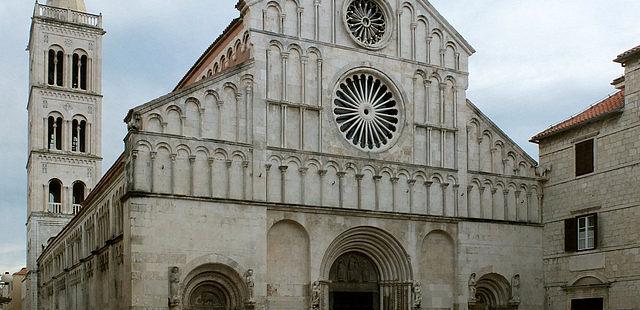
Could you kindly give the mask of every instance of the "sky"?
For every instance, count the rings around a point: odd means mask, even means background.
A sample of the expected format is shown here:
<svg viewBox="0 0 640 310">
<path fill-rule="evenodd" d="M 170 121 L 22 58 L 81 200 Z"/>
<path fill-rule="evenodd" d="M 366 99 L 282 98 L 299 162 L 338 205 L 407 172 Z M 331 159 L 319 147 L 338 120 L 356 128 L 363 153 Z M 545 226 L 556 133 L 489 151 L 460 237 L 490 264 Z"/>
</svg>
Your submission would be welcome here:
<svg viewBox="0 0 640 310">
<path fill-rule="evenodd" d="M 640 43 L 640 29 L 637 25 L 637 14 L 640 10 L 639 0 L 431 0 L 432 4 L 478 52 L 470 58 L 470 82 L 467 97 L 533 158 L 537 160 L 537 147 L 527 141 L 531 136 L 560 121 L 578 113 L 614 92 L 610 82 L 623 74 L 623 69 L 612 61 L 616 56 Z M 85 0 L 89 12 L 103 13 L 106 33 L 103 45 L 103 172 L 107 170 L 122 151 L 126 127 L 122 120 L 129 109 L 170 92 L 189 68 L 238 13 L 234 7 L 236 0 Z M 0 105 L 3 111 L 0 115 L 0 210 L 0 272 L 15 272 L 25 265 L 26 190 L 28 69 L 26 48 L 34 2 L 29 0 L 0 0 Z"/>
</svg>

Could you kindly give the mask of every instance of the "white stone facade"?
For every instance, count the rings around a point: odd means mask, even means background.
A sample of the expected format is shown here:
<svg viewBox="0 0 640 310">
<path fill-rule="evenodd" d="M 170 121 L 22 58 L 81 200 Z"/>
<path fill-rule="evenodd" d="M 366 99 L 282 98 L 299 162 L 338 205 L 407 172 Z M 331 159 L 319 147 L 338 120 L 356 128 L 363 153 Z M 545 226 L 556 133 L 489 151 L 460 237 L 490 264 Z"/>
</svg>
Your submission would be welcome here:
<svg viewBox="0 0 640 310">
<path fill-rule="evenodd" d="M 338 309 L 350 300 L 371 303 L 370 309 L 481 309 L 485 306 L 503 309 L 539 309 L 543 306 L 541 192 L 533 161 L 466 98 L 468 58 L 474 51 L 428 2 L 420 0 L 403 2 L 376 0 L 239 1 L 242 16 L 207 50 L 172 93 L 131 110 L 126 120 L 130 129 L 125 141 L 125 152 L 94 190 L 79 213 L 38 259 L 43 273 L 40 291 L 42 309 L 71 308 L 122 309 Z M 385 21 L 384 33 L 370 43 L 357 41 L 359 36 L 348 34 L 344 13 L 352 3 L 379 6 Z M 366 73 L 366 78 L 354 86 L 359 95 L 341 89 L 357 103 L 340 107 L 338 84 Z M 363 121 L 362 131 L 351 131 L 347 117 L 356 116 Z M 388 92 L 391 97 L 377 96 L 373 91 Z M 371 141 L 354 146 L 354 141 Z"/>
<path fill-rule="evenodd" d="M 28 274 L 25 287 L 25 309 L 40 309 L 37 303 L 38 267 L 36 261 L 49 239 L 57 235 L 79 209 L 81 201 L 97 183 L 101 175 L 101 128 L 102 118 L 101 59 L 102 41 L 101 17 L 66 8 L 35 4 L 29 43 L 30 73 L 29 77 L 30 93 L 28 105 L 29 123 L 29 154 L 27 166 L 28 180 L 27 258 Z"/>
</svg>

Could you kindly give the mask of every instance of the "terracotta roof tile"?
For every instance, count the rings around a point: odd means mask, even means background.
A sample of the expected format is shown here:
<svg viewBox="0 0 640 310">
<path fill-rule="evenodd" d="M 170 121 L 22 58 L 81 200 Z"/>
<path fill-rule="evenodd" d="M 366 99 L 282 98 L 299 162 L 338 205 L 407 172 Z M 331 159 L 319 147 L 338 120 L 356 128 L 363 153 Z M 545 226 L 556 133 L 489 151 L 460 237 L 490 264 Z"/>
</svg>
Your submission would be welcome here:
<svg viewBox="0 0 640 310">
<path fill-rule="evenodd" d="M 623 63 L 630 58 L 640 53 L 640 45 L 639 45 L 619 55 L 618 56 L 614 61 L 615 62 L 619 63 Z"/>
<path fill-rule="evenodd" d="M 625 102 L 624 89 L 594 105 L 577 115 L 557 124 L 538 134 L 531 138 L 530 142 L 538 143 L 543 139 L 578 126 L 600 118 L 612 113 L 617 112 L 623 109 Z"/>
<path fill-rule="evenodd" d="M 21 270 L 13 274 L 14 276 L 17 275 L 22 276 L 20 275 L 25 275 L 29 272 L 28 271 L 26 268 L 22 268 Z"/>
</svg>

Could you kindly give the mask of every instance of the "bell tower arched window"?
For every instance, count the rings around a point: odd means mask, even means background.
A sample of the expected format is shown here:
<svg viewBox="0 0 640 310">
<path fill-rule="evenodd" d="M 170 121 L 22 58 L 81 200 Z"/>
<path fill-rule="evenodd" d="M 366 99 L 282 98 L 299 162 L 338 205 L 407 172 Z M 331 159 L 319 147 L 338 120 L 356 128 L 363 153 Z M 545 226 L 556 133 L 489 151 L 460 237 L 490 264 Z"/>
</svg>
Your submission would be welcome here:
<svg viewBox="0 0 640 310">
<path fill-rule="evenodd" d="M 48 138 L 48 149 L 53 150 L 62 150 L 62 130 L 63 132 L 62 123 L 62 117 L 56 116 L 49 116 L 48 121 L 47 140 Z"/>
<path fill-rule="evenodd" d="M 72 59 L 72 88 L 76 89 L 87 90 L 87 72 L 88 58 L 86 54 L 81 51 L 76 51 L 78 52 L 74 52 Z"/>
<path fill-rule="evenodd" d="M 61 198 L 62 188 L 62 184 L 60 180 L 56 179 L 52 179 L 49 183 L 49 195 L 48 208 L 48 212 L 55 213 L 62 213 L 62 202 Z"/>
<path fill-rule="evenodd" d="M 74 119 L 72 123 L 72 151 L 77 152 L 86 153 L 86 121 L 84 120 Z"/>
<path fill-rule="evenodd" d="M 56 46 L 52 46 L 48 52 L 48 85 L 63 86 L 64 76 L 64 53 L 61 48 Z"/>
<path fill-rule="evenodd" d="M 85 197 L 85 185 L 84 183 L 80 181 L 76 181 L 73 185 L 73 213 L 76 214 L 80 211 L 81 207 L 81 203 L 84 201 Z"/>
</svg>

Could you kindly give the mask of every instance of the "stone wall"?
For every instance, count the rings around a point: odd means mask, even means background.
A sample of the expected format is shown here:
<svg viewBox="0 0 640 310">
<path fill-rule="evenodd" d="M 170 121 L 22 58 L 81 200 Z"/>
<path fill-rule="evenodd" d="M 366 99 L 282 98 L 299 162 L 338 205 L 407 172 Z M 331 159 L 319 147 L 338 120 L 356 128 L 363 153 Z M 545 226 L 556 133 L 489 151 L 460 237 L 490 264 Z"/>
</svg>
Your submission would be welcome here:
<svg viewBox="0 0 640 310">
<path fill-rule="evenodd" d="M 637 188 L 640 183 L 640 120 L 638 116 L 638 106 L 637 61 L 626 65 L 625 86 L 625 106 L 623 112 L 544 140 L 540 145 L 540 160 L 542 166 L 551 167 L 549 181 L 544 184 L 544 256 L 545 284 L 547 295 L 547 309 L 570 309 L 571 299 L 596 297 L 605 299 L 605 309 L 634 309 L 640 302 L 637 292 L 640 284 L 640 264 L 638 260 L 640 231 L 637 227 L 640 223 L 640 193 Z M 564 247 L 564 219 L 597 212 L 598 220 L 598 244 L 595 250 L 566 254 Z M 575 178 L 574 161 L 574 143 L 590 138 L 595 138 L 595 173 Z"/>
</svg>

